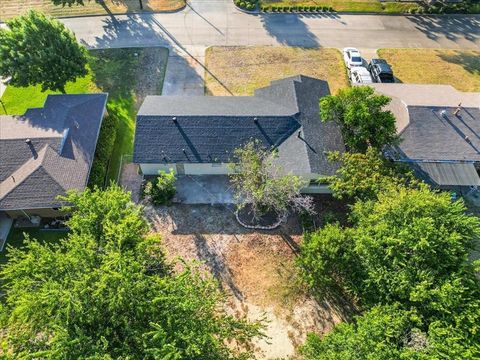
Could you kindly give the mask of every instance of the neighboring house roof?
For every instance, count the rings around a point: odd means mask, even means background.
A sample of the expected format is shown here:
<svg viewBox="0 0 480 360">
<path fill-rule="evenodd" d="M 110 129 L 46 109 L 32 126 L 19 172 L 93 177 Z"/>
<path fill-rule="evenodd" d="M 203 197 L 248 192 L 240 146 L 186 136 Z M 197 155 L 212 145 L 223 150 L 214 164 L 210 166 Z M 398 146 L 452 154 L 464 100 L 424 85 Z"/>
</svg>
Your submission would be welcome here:
<svg viewBox="0 0 480 360">
<path fill-rule="evenodd" d="M 0 210 L 60 207 L 62 203 L 55 198 L 69 189 L 81 190 L 86 186 L 95 151 L 98 136 L 105 109 L 107 94 L 73 94 L 69 95 L 48 95 L 43 108 L 28 109 L 22 116 L 0 116 Z"/>
<path fill-rule="evenodd" d="M 461 92 L 448 85 L 372 84 L 376 91 L 391 97 L 392 101 L 388 107 L 395 115 L 400 142 L 395 148 L 395 156 L 397 160 L 409 162 L 418 175 L 430 183 L 440 186 L 480 186 L 480 180 L 472 162 L 480 162 L 480 93 L 469 93 Z"/>
<path fill-rule="evenodd" d="M 429 180 L 433 184 L 439 186 L 480 186 L 480 179 L 473 163 L 452 163 L 430 162 L 421 162 L 412 164 L 413 168 L 418 175 Z"/>
<path fill-rule="evenodd" d="M 328 162 L 325 151 L 344 151 L 344 146 L 338 126 L 332 122 L 326 123 L 321 122 L 319 116 L 319 98 L 329 94 L 328 84 L 324 81 L 300 75 L 281 80 L 273 81 L 270 86 L 256 90 L 254 96 L 223 97 L 193 96 L 188 97 L 168 96 L 149 96 L 142 105 L 137 116 L 134 151 L 134 163 L 207 163 L 232 161 L 233 151 L 253 139 L 260 140 L 266 147 L 278 149 L 278 161 L 286 171 L 301 174 L 311 173 L 329 175 L 334 173 L 338 165 Z"/>
<path fill-rule="evenodd" d="M 415 160 L 480 161 L 480 108 L 462 108 L 457 115 L 454 115 L 456 108 L 447 107 L 408 106 L 409 118 L 409 123 L 400 134 L 401 141 L 398 147 L 401 157 Z"/>
<path fill-rule="evenodd" d="M 407 109 L 408 106 L 423 106 L 446 107 L 456 107 L 461 103 L 463 107 L 480 107 L 480 92 L 461 92 L 449 85 L 404 84 L 394 83 L 375 83 L 370 85 L 378 92 L 388 96 L 392 98 L 390 105 L 386 107 L 395 114 L 397 129 L 400 133 L 409 122 L 409 115 Z"/>
</svg>

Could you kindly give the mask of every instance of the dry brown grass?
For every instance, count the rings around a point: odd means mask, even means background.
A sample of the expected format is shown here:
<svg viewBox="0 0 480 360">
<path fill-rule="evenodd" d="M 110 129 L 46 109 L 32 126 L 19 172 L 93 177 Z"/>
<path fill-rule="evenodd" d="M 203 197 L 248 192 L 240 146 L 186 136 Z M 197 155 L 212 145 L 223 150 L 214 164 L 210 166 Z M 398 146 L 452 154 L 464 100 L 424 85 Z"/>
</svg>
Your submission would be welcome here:
<svg viewBox="0 0 480 360">
<path fill-rule="evenodd" d="M 54 6 L 51 0 L 0 0 L 0 20 L 8 19 L 23 13 L 31 9 L 38 10 L 53 16 L 75 16 L 86 15 L 109 14 L 122 14 L 132 12 L 139 12 L 143 11 L 148 12 L 173 11 L 182 8 L 185 4 L 185 0 L 143 0 L 143 10 L 141 10 L 139 0 L 104 0 L 102 4 L 92 0 L 84 0 L 85 5 L 65 6 Z"/>
<path fill-rule="evenodd" d="M 381 57 L 387 60 L 392 66 L 396 77 L 403 83 L 428 84 L 446 84 L 451 85 L 457 89 L 463 91 L 480 91 L 480 51 L 452 50 L 420 49 L 382 49 L 377 52 Z"/>
<path fill-rule="evenodd" d="M 217 279 L 222 289 L 230 298 L 225 307 L 235 315 L 241 317 L 246 316 L 253 320 L 265 318 L 266 333 L 270 338 L 268 342 L 262 340 L 255 343 L 257 359 L 297 358 L 296 347 L 305 341 L 308 332 L 327 333 L 344 318 L 343 312 L 338 308 L 326 302 L 318 302 L 309 295 L 298 281 L 298 269 L 295 265 L 295 254 L 292 248 L 293 244 L 299 244 L 302 239 L 302 231 L 297 219 L 292 218 L 279 229 L 267 232 L 250 231 L 239 225 L 230 209 L 220 206 L 194 205 L 182 205 L 176 204 L 169 207 L 154 208 L 147 206 L 146 211 L 152 231 L 160 234 L 169 259 L 179 256 L 188 261 L 194 260 L 203 263 L 202 267 Z"/>
<path fill-rule="evenodd" d="M 256 88 L 267 86 L 270 81 L 298 74 L 307 75 L 328 81 L 331 92 L 335 93 L 338 89 L 349 86 L 345 68 L 339 51 L 335 49 L 324 48 L 318 49 L 311 49 L 288 47 L 253 46 L 251 47 L 209 47 L 206 52 L 206 64 L 207 70 L 205 80 L 206 93 L 210 95 L 229 95 L 229 91 L 232 95 L 251 95 Z"/>
</svg>

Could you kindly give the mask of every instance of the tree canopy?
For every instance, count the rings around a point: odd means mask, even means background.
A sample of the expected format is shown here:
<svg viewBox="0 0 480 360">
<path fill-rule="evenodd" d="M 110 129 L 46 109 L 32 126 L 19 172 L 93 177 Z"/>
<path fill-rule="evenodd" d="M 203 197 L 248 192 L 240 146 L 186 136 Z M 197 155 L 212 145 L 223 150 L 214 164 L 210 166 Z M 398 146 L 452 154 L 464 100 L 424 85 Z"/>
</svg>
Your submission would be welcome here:
<svg viewBox="0 0 480 360">
<path fill-rule="evenodd" d="M 341 199 L 345 198 L 360 199 L 374 199 L 381 192 L 393 186 L 412 185 L 418 185 L 411 172 L 401 165 L 390 162 L 383 157 L 380 151 L 369 146 L 365 153 L 354 153 L 346 152 L 341 154 L 337 152 L 329 154 L 329 161 L 339 161 L 341 164 L 335 175 L 327 178 L 328 183 L 334 197 Z"/>
<path fill-rule="evenodd" d="M 183 270 L 174 272 L 161 251 L 158 237 L 147 234 L 146 222 L 141 216 L 141 209 L 130 202 L 129 195 L 115 185 L 104 191 L 87 189 L 82 193 L 70 193 L 66 198 L 73 206 L 73 215 L 68 224 L 71 230 L 67 238 L 59 243 L 47 245 L 28 239 L 24 249 L 9 249 L 9 261 L 1 270 L 5 300 L 0 310 L 1 336 L 5 355 L 10 358 L 68 358 L 105 359 L 119 358 L 170 359 L 246 359 L 250 354 L 234 344 L 243 345 L 260 332 L 259 325 L 236 319 L 225 313 L 221 306 L 223 298 L 215 282 L 187 264 L 183 264 Z"/>
<path fill-rule="evenodd" d="M 463 201 L 452 202 L 449 194 L 432 191 L 425 185 L 420 185 L 414 189 L 403 186 L 390 186 L 376 195 L 373 199 L 359 200 L 353 205 L 350 217 L 351 226 L 344 228 L 337 224 L 330 224 L 315 232 L 306 234 L 299 259 L 304 278 L 315 290 L 323 293 L 343 291 L 366 312 L 352 323 L 339 325 L 331 334 L 322 339 L 312 334 L 304 349 L 308 359 L 334 359 L 336 351 L 341 359 L 427 359 L 450 358 L 474 359 L 480 357 L 480 285 L 475 273 L 475 263 L 468 261 L 468 255 L 474 248 L 474 241 L 478 238 L 480 221 L 476 216 L 468 215 Z M 425 349 L 412 349 L 404 343 L 405 336 L 415 331 L 416 336 L 421 333 L 426 342 Z M 415 322 L 407 321 L 414 314 Z"/>
<path fill-rule="evenodd" d="M 395 123 L 395 116 L 389 111 L 383 109 L 392 100 L 386 96 L 374 94 L 374 89 L 368 86 L 355 86 L 353 87 L 340 90 L 337 95 L 331 95 L 324 97 L 320 100 L 320 113 L 322 121 L 335 121 L 340 125 L 344 141 L 348 149 L 353 152 L 365 152 L 369 146 L 380 150 L 384 145 L 395 143 L 397 139 Z"/>
<path fill-rule="evenodd" d="M 414 359 L 419 360 L 454 359 L 470 360 L 477 359 L 480 354 L 479 345 L 467 338 L 465 334 L 454 327 L 433 322 L 428 324 L 418 315 L 415 309 L 406 310 L 397 305 L 388 305 L 384 306 L 376 306 L 362 316 L 358 316 L 353 323 L 346 323 L 340 324 L 323 339 L 314 334 L 310 334 L 306 343 L 301 350 L 307 360 L 334 360 L 338 359 L 347 360 L 369 359 L 390 360 Z M 479 321 L 480 316 L 472 311 L 468 314 Z"/>
<path fill-rule="evenodd" d="M 479 233 L 480 220 L 476 217 L 465 214 L 465 207 L 462 201 L 452 202 L 448 193 L 436 193 L 424 186 L 417 189 L 393 188 L 379 195 L 377 200 L 356 201 L 351 214 L 352 228 L 342 228 L 337 224 L 328 226 L 314 233 L 306 235 L 300 262 L 306 270 L 306 277 L 311 285 L 321 285 L 322 279 L 334 279 L 365 304 L 389 303 L 398 302 L 421 306 L 434 290 L 454 273 L 463 271 L 469 251 L 474 247 L 473 241 Z"/>
<path fill-rule="evenodd" d="M 64 92 L 66 83 L 87 74 L 87 57 L 85 48 L 78 44 L 73 33 L 60 22 L 35 11 L 30 11 L 23 15 L 6 22 L 8 28 L 0 29 L 0 75 L 5 78 L 10 78 L 10 84 L 15 86 L 24 87 L 41 84 L 42 91 L 51 90 Z"/>
<path fill-rule="evenodd" d="M 301 188 L 305 186 L 305 182 L 301 177 L 294 175 L 285 173 L 281 167 L 275 162 L 275 152 L 270 151 L 257 142 L 252 141 L 241 147 L 235 150 L 235 165 L 232 167 L 231 182 L 235 190 L 235 194 L 240 207 L 250 206 L 255 217 L 259 217 L 269 211 L 273 211 L 280 215 L 285 215 L 292 209 L 296 210 L 313 211 L 313 207 L 311 202 L 311 198 L 307 197 L 301 196 L 300 192 Z"/>
</svg>

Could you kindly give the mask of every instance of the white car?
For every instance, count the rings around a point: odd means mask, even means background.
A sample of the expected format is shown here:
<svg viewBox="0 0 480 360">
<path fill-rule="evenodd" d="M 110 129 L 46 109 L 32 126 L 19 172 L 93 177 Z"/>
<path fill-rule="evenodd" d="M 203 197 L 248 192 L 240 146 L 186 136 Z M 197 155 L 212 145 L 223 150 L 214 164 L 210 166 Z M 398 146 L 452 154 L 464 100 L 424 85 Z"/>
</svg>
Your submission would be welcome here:
<svg viewBox="0 0 480 360">
<path fill-rule="evenodd" d="M 344 61 L 348 69 L 355 66 L 363 66 L 364 61 L 363 60 L 359 51 L 355 48 L 344 48 L 343 51 Z"/>
<path fill-rule="evenodd" d="M 353 84 L 372 84 L 373 80 L 371 75 L 367 68 L 360 66 L 350 67 L 349 76 L 352 83 Z"/>
</svg>

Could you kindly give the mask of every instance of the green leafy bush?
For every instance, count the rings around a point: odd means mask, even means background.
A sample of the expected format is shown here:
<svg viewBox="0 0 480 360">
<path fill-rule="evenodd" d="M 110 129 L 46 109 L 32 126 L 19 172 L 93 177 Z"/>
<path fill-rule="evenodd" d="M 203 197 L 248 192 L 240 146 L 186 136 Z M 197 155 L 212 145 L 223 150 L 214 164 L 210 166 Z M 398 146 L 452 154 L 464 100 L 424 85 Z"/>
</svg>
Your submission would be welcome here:
<svg viewBox="0 0 480 360">
<path fill-rule="evenodd" d="M 255 10 L 255 9 L 257 5 L 257 0 L 246 0 L 244 1 L 234 1 L 235 5 L 245 10 L 251 11 Z M 268 7 L 265 8 L 267 8 L 266 10 L 263 6 L 261 10 L 268 11 Z M 274 11 L 273 8 L 272 6 L 272 11 Z"/>
<path fill-rule="evenodd" d="M 175 195 L 176 191 L 175 184 L 176 178 L 172 170 L 168 174 L 164 171 L 160 171 L 159 176 L 147 182 L 144 188 L 143 193 L 144 197 L 154 205 L 162 205 L 169 204 Z"/>
<path fill-rule="evenodd" d="M 93 162 L 90 173 L 88 186 L 92 188 L 96 186 L 103 188 L 104 186 L 109 163 L 115 143 L 119 120 L 115 112 L 109 108 L 108 114 L 104 119 L 102 123 L 97 143 Z"/>
</svg>

